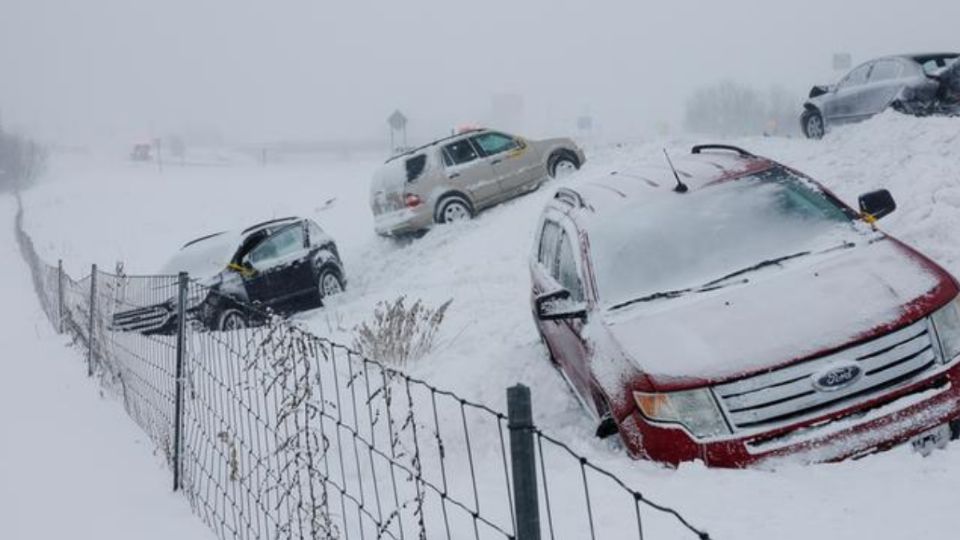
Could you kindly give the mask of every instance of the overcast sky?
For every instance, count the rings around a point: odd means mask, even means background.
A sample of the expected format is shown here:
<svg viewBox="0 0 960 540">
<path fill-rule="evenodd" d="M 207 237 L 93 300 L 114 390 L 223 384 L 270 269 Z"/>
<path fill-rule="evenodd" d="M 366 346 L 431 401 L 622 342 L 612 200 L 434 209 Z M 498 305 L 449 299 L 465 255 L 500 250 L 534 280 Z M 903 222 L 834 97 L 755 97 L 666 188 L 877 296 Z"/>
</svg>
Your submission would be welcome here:
<svg viewBox="0 0 960 540">
<path fill-rule="evenodd" d="M 698 86 L 730 77 L 764 90 L 778 84 L 802 97 L 812 85 L 838 78 L 830 65 L 833 52 L 850 52 L 856 62 L 887 53 L 960 49 L 960 0 L 830 0 L 622 1 L 522 0 L 459 3 L 451 0 L 382 1 L 249 0 L 0 0 L 0 108 L 5 122 L 50 139 L 77 142 L 90 137 L 149 136 L 216 130 L 235 141 L 363 139 L 386 136 L 385 117 L 397 107 L 410 116 L 412 136 L 422 138 L 462 123 L 490 121 L 492 95 L 522 95 L 526 128 L 533 133 L 574 133 L 576 116 L 589 113 L 603 131 L 619 136 L 679 128 L 684 100 Z"/>
</svg>

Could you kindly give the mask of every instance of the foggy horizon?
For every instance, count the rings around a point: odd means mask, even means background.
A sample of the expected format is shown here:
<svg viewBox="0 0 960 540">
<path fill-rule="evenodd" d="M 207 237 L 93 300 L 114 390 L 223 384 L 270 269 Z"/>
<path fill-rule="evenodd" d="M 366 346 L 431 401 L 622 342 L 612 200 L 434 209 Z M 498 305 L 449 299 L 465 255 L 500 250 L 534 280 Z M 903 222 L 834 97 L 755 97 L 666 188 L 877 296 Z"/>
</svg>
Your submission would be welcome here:
<svg viewBox="0 0 960 540">
<path fill-rule="evenodd" d="M 819 0 L 786 5 L 747 0 L 705 5 L 687 1 L 649 7 L 623 1 L 602 5 L 574 1 L 490 2 L 484 6 L 464 7 L 437 0 L 382 5 L 365 1 L 333 6 L 299 0 L 271 3 L 173 0 L 152 4 L 115 0 L 0 0 L 0 114 L 5 125 L 57 143 L 74 144 L 186 134 L 215 134 L 231 142 L 381 140 L 388 138 L 386 117 L 397 108 L 409 117 L 410 143 L 422 142 L 463 124 L 490 124 L 497 119 L 490 106 L 495 96 L 519 96 L 523 113 L 509 127 L 534 135 L 576 135 L 576 117 L 590 114 L 598 133 L 614 138 L 682 130 L 683 104 L 699 87 L 730 79 L 763 93 L 780 86 L 800 102 L 812 85 L 835 82 L 844 72 L 832 69 L 833 53 L 851 53 L 854 64 L 885 54 L 960 49 L 955 40 L 960 3 L 937 0 L 879 5 L 860 1 L 841 4 Z"/>
</svg>

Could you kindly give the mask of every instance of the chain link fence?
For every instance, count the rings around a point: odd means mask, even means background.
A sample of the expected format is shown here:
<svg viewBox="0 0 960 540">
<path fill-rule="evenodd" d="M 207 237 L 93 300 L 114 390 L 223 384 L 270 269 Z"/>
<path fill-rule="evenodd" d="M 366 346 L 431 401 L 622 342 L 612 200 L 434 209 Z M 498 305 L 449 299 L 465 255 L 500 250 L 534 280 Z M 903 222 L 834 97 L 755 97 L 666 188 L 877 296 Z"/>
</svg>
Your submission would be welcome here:
<svg viewBox="0 0 960 540">
<path fill-rule="evenodd" d="M 16 217 L 16 235 L 43 308 L 53 325 L 85 352 L 90 374 L 122 402 L 129 415 L 149 435 L 172 469 L 174 489 L 187 495 L 196 513 L 222 538 L 401 539 L 586 539 L 709 538 L 674 510 L 653 502 L 532 424 L 527 388 L 510 389 L 510 416 L 407 375 L 253 307 L 242 306 L 258 324 L 227 331 L 214 331 L 203 311 L 224 298 L 186 276 L 130 276 L 91 269 L 91 274 L 78 280 L 40 258 L 22 227 L 22 207 Z"/>
</svg>

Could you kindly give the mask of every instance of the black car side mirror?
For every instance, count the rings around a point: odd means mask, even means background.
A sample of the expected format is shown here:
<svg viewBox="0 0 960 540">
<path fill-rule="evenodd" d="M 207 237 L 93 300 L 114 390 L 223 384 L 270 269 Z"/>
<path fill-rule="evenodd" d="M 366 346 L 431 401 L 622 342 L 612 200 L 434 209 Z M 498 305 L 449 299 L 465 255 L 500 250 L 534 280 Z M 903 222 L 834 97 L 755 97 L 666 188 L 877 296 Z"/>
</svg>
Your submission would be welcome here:
<svg viewBox="0 0 960 540">
<path fill-rule="evenodd" d="M 871 221 L 878 220 L 893 212 L 897 208 L 896 203 L 893 197 L 889 191 L 885 189 L 881 189 L 860 195 L 859 200 L 859 205 L 860 209 L 867 221 Z"/>
<path fill-rule="evenodd" d="M 586 303 L 582 301 L 578 302 L 570 299 L 570 291 L 565 289 L 560 289 L 553 291 L 541 294 L 536 297 L 534 302 L 538 319 L 547 320 L 585 319 L 587 315 Z"/>
</svg>

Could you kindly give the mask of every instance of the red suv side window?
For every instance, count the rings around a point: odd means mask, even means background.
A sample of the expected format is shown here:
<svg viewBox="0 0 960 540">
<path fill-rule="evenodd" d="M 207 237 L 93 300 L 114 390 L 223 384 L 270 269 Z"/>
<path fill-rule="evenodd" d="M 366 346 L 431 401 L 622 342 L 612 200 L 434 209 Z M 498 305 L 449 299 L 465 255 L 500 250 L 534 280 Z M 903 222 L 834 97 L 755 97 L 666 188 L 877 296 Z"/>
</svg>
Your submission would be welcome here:
<svg viewBox="0 0 960 540">
<path fill-rule="evenodd" d="M 578 274 L 576 261 L 571 240 L 564 231 L 561 237 L 558 255 L 558 280 L 562 286 L 570 292 L 572 300 L 577 301 L 583 300 L 583 294 L 581 282 Z"/>
<path fill-rule="evenodd" d="M 548 271 L 550 275 L 556 279 L 559 277 L 557 255 L 557 249 L 562 231 L 557 223 L 553 221 L 547 220 L 544 224 L 540 239 L 540 243 L 538 253 L 538 260 Z"/>
</svg>

